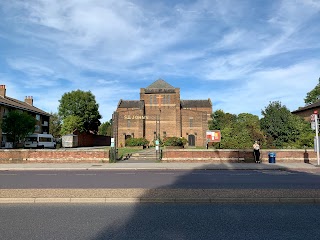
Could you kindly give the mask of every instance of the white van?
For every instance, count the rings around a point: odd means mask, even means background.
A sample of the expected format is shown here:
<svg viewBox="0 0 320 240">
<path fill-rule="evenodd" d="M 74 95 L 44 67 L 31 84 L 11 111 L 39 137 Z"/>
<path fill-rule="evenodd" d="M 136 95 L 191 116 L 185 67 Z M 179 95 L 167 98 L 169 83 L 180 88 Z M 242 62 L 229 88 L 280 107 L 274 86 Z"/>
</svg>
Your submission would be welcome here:
<svg viewBox="0 0 320 240">
<path fill-rule="evenodd" d="M 30 135 L 29 135 L 25 138 L 24 147 L 25 148 L 56 148 L 56 143 L 54 137 L 50 134 L 32 134 Z"/>
</svg>

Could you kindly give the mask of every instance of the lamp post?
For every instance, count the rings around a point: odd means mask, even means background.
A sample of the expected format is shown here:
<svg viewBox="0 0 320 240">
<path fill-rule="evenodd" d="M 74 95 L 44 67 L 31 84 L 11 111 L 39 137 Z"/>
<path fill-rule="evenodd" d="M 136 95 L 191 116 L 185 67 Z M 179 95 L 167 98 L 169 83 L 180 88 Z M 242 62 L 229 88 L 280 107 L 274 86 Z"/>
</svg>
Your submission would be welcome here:
<svg viewBox="0 0 320 240">
<path fill-rule="evenodd" d="M 162 95 L 158 95 L 156 98 L 158 99 L 159 113 L 159 126 L 158 131 L 159 129 L 158 135 L 158 139 L 156 139 L 156 156 L 157 160 L 161 158 L 160 141 L 161 124 L 161 102 L 163 101 L 161 101 L 163 97 Z M 159 153 L 159 158 L 158 155 L 158 151 Z"/>
<path fill-rule="evenodd" d="M 317 161 L 317 165 L 320 165 L 319 148 L 319 140 L 318 127 L 319 129 L 318 122 L 318 111 L 314 111 L 315 124 L 316 136 L 316 142 L 315 146 L 316 145 Z"/>
</svg>

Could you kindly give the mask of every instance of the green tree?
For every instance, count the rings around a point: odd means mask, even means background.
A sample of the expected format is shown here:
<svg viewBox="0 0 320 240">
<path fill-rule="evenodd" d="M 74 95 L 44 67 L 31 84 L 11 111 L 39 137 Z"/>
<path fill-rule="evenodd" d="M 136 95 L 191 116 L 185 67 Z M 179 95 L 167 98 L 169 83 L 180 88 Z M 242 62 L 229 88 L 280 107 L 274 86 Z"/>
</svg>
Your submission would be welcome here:
<svg viewBox="0 0 320 240">
<path fill-rule="evenodd" d="M 102 123 L 99 127 L 98 134 L 108 136 L 112 136 L 112 119 L 109 119 L 111 120 L 104 123 Z"/>
<path fill-rule="evenodd" d="M 288 143 L 284 143 L 284 147 L 287 148 L 298 148 L 309 147 L 313 147 L 314 143 L 314 133 L 310 126 L 310 123 L 306 121 L 301 117 L 300 116 L 292 115 L 292 120 L 291 118 L 293 129 L 291 139 Z"/>
<path fill-rule="evenodd" d="M 288 148 L 308 146 L 312 145 L 312 132 L 308 123 L 301 118 L 292 114 L 286 106 L 282 105 L 280 101 L 270 102 L 270 103 L 265 109 L 262 113 L 263 117 L 260 122 L 262 130 L 265 132 L 267 139 L 267 143 L 268 147 L 272 147 L 281 148 L 285 147 Z"/>
<path fill-rule="evenodd" d="M 238 142 L 238 148 L 242 149 L 245 148 L 251 148 L 255 140 L 259 140 L 261 145 L 264 145 L 264 136 L 262 131 L 260 128 L 260 124 L 259 117 L 255 115 L 247 113 L 242 113 L 237 116 L 236 122 L 233 127 L 234 135 Z"/>
<path fill-rule="evenodd" d="M 304 100 L 306 104 L 311 104 L 316 102 L 319 101 L 320 91 L 320 79 L 319 77 L 319 81 L 317 85 L 316 85 L 314 89 L 313 89 L 309 92 L 307 94 L 306 98 Z"/>
<path fill-rule="evenodd" d="M 70 115 L 65 118 L 62 126 L 60 131 L 61 135 L 71 134 L 76 130 L 80 131 L 80 132 L 84 131 L 83 127 L 83 123 L 82 119 L 78 116 L 76 116 Z"/>
<path fill-rule="evenodd" d="M 236 115 L 234 114 L 226 113 L 222 110 L 217 110 L 211 114 L 212 121 L 209 121 L 209 129 L 212 130 L 220 130 L 233 123 L 236 119 Z"/>
<path fill-rule="evenodd" d="M 8 141 L 12 141 L 14 145 L 15 148 L 17 143 L 17 142 L 25 137 L 29 134 L 34 132 L 36 123 L 36 119 L 27 113 L 16 110 L 14 110 L 9 112 L 7 116 L 3 118 L 2 125 L 2 131 L 6 133 L 8 140 Z"/>
<path fill-rule="evenodd" d="M 81 131 L 94 132 L 98 132 L 98 128 L 100 124 L 101 115 L 98 110 L 99 106 L 96 102 L 95 97 L 90 91 L 87 92 L 78 90 L 67 93 L 65 93 L 59 101 L 60 102 L 59 109 L 59 115 L 62 119 L 64 125 L 67 117 L 72 116 L 77 116 L 77 123 L 79 123 L 78 120 L 81 119 L 82 127 L 77 130 Z"/>
<path fill-rule="evenodd" d="M 62 123 L 62 121 L 60 117 L 57 113 L 53 113 L 51 112 L 49 128 L 49 133 L 53 135 L 54 137 L 58 137 L 62 136 L 60 134 Z"/>
<path fill-rule="evenodd" d="M 221 130 L 221 140 L 220 144 L 214 144 L 214 147 L 227 148 L 233 149 L 234 148 L 241 148 L 239 149 L 247 148 L 251 148 L 254 140 L 259 140 L 263 143 L 264 139 L 263 133 L 260 128 L 260 124 L 258 116 L 247 113 L 242 113 L 238 115 L 228 113 L 224 113 L 222 110 L 216 110 L 212 115 L 212 120 L 209 124 L 209 130 Z"/>
</svg>

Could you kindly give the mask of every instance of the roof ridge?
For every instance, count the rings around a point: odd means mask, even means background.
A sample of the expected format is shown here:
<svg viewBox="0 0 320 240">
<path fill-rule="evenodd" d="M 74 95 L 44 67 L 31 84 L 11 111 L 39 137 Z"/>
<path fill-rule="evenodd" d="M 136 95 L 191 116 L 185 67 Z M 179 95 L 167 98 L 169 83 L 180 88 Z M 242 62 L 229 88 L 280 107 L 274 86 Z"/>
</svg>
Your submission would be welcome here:
<svg viewBox="0 0 320 240">
<path fill-rule="evenodd" d="M 50 114 L 42 110 L 41 109 L 27 103 L 23 101 L 13 98 L 6 96 L 1 99 L 6 100 L 2 102 L 4 104 L 8 104 L 14 107 L 19 108 L 23 110 L 39 113 L 45 115 L 50 115 Z"/>
<path fill-rule="evenodd" d="M 159 79 L 157 80 L 148 86 L 147 89 L 175 89 L 175 88 L 164 80 L 163 79 Z"/>
</svg>

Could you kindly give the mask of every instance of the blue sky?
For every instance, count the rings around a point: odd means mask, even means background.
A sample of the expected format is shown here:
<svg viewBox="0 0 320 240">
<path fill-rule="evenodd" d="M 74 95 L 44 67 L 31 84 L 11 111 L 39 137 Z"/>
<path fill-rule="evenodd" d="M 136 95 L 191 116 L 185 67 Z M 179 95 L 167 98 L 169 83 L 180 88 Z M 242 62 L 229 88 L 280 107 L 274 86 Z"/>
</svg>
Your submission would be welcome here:
<svg viewBox="0 0 320 240">
<path fill-rule="evenodd" d="M 6 85 L 7 95 L 23 101 L 25 96 L 33 96 L 35 106 L 49 112 L 57 112 L 59 101 L 64 93 L 79 89 L 86 91 L 90 90 L 94 94 L 104 121 L 108 121 L 116 109 L 119 99 L 138 100 L 140 88 L 146 87 L 159 78 L 163 79 L 175 87 L 180 87 L 182 99 L 211 99 L 214 111 L 219 109 L 236 114 L 246 112 L 260 116 L 262 110 L 272 101 L 280 101 L 292 111 L 304 105 L 304 99 L 307 93 L 315 87 L 320 76 L 320 0 L 193 0 L 176 1 L 122 0 L 27 0 L 13 0 L 0 2 L 0 84 Z"/>
</svg>

